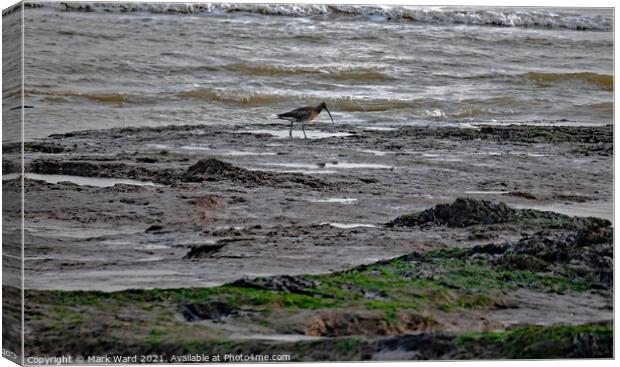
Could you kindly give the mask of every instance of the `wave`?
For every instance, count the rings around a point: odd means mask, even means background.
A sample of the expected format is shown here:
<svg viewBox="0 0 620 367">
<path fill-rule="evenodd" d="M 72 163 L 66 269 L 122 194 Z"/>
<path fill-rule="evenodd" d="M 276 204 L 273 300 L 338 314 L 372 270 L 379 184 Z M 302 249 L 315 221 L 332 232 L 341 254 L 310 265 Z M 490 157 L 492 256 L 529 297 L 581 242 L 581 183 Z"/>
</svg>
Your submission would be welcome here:
<svg viewBox="0 0 620 367">
<path fill-rule="evenodd" d="M 309 75 L 324 78 L 340 80 L 377 81 L 382 81 L 391 79 L 389 76 L 376 69 L 332 65 L 334 66 L 300 66 L 282 65 L 233 63 L 222 67 L 227 70 L 255 76 L 278 76 Z"/>
<path fill-rule="evenodd" d="M 533 106 L 542 107 L 548 106 L 553 102 L 546 99 L 522 99 L 507 97 L 496 97 L 476 99 L 466 99 L 458 101 L 448 101 L 432 98 L 414 98 L 408 99 L 343 96 L 323 97 L 306 94 L 281 94 L 264 92 L 205 88 L 200 88 L 176 93 L 176 98 L 183 99 L 194 99 L 236 106 L 255 106 L 278 105 L 285 109 L 307 105 L 315 105 L 324 100 L 332 111 L 348 112 L 353 113 L 358 112 L 369 113 L 373 112 L 400 111 L 422 117 L 440 119 L 452 119 L 473 118 L 479 116 L 499 116 L 512 113 L 513 110 L 528 109 Z"/>
<path fill-rule="evenodd" d="M 590 104 L 583 106 L 583 107 L 602 114 L 610 116 L 610 117 L 613 116 L 614 108 L 614 103 L 612 102 L 601 102 L 599 103 Z"/>
<path fill-rule="evenodd" d="M 576 82 L 581 84 L 586 83 L 603 90 L 608 91 L 613 91 L 614 85 L 614 80 L 613 75 L 605 74 L 601 74 L 593 72 L 568 72 L 564 73 L 544 72 L 529 72 L 521 74 L 504 74 L 494 73 L 462 76 L 443 74 L 436 76 L 446 78 L 495 81 L 503 83 L 507 82 L 516 83 L 529 83 L 534 82 L 537 86 L 545 88 L 558 83 L 567 83 Z"/>
<path fill-rule="evenodd" d="M 202 89 L 197 89 L 180 92 L 176 94 L 177 98 L 185 99 L 185 98 L 219 102 L 230 104 L 247 105 L 259 105 L 272 104 L 289 100 L 302 99 L 293 95 L 272 94 L 256 92 L 249 92 L 221 90 L 206 88 L 200 88 Z"/>
<path fill-rule="evenodd" d="M 384 111 L 411 108 L 416 104 L 422 101 L 390 99 L 358 99 L 343 97 L 341 98 L 336 98 L 328 99 L 327 104 L 331 106 L 336 110 L 348 112 L 382 112 Z"/>
<path fill-rule="evenodd" d="M 524 75 L 526 79 L 533 81 L 544 87 L 548 86 L 551 84 L 559 82 L 572 81 L 585 82 L 596 86 L 607 91 L 613 91 L 613 76 L 611 75 L 601 74 L 590 72 L 559 73 L 530 72 Z"/>
<path fill-rule="evenodd" d="M 120 3 L 76 2 L 44 3 L 25 3 L 25 7 L 54 7 L 60 11 L 139 12 L 189 14 L 206 14 L 219 15 L 233 13 L 248 13 L 277 16 L 307 17 L 314 16 L 352 16 L 371 17 L 376 20 L 379 18 L 391 21 L 408 21 L 412 22 L 445 25 L 459 25 L 548 28 L 555 29 L 600 31 L 613 31 L 613 15 L 588 15 L 561 13 L 562 9 L 557 12 L 538 10 L 476 8 L 460 9 L 449 7 L 366 6 L 350 5 L 275 4 L 177 3 L 138 3 L 134 2 Z"/>
<path fill-rule="evenodd" d="M 172 95 L 164 93 L 155 95 L 151 94 L 89 93 L 62 91 L 26 90 L 26 97 L 42 97 L 50 103 L 67 103 L 86 102 L 118 106 L 143 103 L 154 104 L 176 100 L 184 104 L 193 101 L 221 104 L 225 106 L 254 108 L 258 107 L 284 111 L 301 106 L 316 105 L 324 100 L 332 112 L 353 113 L 378 113 L 385 112 L 399 116 L 446 121 L 472 120 L 494 118 L 504 118 L 534 111 L 544 111 L 556 106 L 557 101 L 552 98 L 521 98 L 504 96 L 500 97 L 472 98 L 457 100 L 446 100 L 434 98 L 384 98 L 341 96 L 322 96 L 310 94 L 278 93 L 237 89 L 197 88 L 178 92 Z M 570 110 L 577 114 L 596 115 L 604 118 L 613 117 L 614 103 L 609 101 L 600 101 L 578 105 L 562 104 L 562 108 Z"/>
<path fill-rule="evenodd" d="M 230 89 L 198 88 L 176 92 L 173 97 L 182 100 L 186 99 L 207 101 L 239 106 L 259 106 L 285 104 L 292 106 L 315 105 L 322 101 L 326 102 L 330 108 L 346 112 L 377 112 L 397 109 L 412 108 L 418 108 L 434 102 L 424 99 L 411 100 L 389 99 L 357 98 L 349 96 L 335 97 L 323 97 L 306 94 L 290 94 Z M 41 97 L 50 102 L 67 102 L 75 98 L 102 104 L 116 104 L 121 105 L 127 103 L 135 104 L 150 103 L 158 103 L 162 101 L 169 101 L 170 94 L 150 95 L 110 93 L 85 93 L 70 91 L 52 91 L 33 89 L 28 89 L 24 92 L 26 97 Z"/>
<path fill-rule="evenodd" d="M 325 98 L 308 95 L 281 94 L 258 92 L 249 92 L 234 90 L 222 90 L 207 88 L 193 89 L 176 93 L 176 97 L 182 99 L 189 98 L 235 105 L 247 105 L 254 106 L 276 104 L 288 102 L 292 105 L 315 105 L 324 100 L 329 107 L 339 111 L 350 112 L 378 112 L 396 109 L 411 108 L 419 104 L 425 104 L 420 100 L 377 99 L 363 98 L 355 98 L 346 96 L 338 97 Z"/>
<path fill-rule="evenodd" d="M 437 120 L 452 121 L 457 120 L 473 121 L 481 119 L 504 119 L 510 116 L 521 115 L 528 115 L 534 112 L 538 113 L 555 108 L 558 108 L 556 100 L 547 98 L 529 99 L 520 99 L 507 97 L 497 98 L 467 99 L 449 103 L 445 102 L 441 103 L 441 108 L 423 109 L 413 112 L 419 117 Z M 594 103 L 578 104 L 562 103 L 560 107 L 563 111 L 568 112 L 573 116 L 581 115 L 588 116 L 596 116 L 604 118 L 613 118 L 614 102 L 592 102 Z"/>
<path fill-rule="evenodd" d="M 49 101 L 60 101 L 69 98 L 81 98 L 92 102 L 104 104 L 142 103 L 148 102 L 149 98 L 143 96 L 112 93 L 84 93 L 68 91 L 47 91 L 31 89 L 26 89 L 24 93 L 25 97 L 42 97 Z"/>
</svg>

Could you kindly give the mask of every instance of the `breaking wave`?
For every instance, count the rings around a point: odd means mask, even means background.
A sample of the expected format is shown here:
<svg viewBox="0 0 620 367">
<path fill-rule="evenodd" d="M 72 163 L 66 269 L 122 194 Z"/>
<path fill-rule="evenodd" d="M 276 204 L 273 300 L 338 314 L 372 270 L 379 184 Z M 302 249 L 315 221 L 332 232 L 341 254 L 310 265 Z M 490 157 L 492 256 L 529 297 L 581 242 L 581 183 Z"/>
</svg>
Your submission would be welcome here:
<svg viewBox="0 0 620 367">
<path fill-rule="evenodd" d="M 527 111 L 534 107 L 539 108 L 548 108 L 554 104 L 554 100 L 546 98 L 526 98 L 498 97 L 465 99 L 456 101 L 450 101 L 433 98 L 412 98 L 408 99 L 343 96 L 322 96 L 306 94 L 274 93 L 233 89 L 198 88 L 177 93 L 175 98 L 201 100 L 207 102 L 214 102 L 234 106 L 279 106 L 276 108 L 290 108 L 308 105 L 315 105 L 324 100 L 332 111 L 347 112 L 351 113 L 360 112 L 368 113 L 373 112 L 398 111 L 425 118 L 442 119 L 470 119 L 478 117 L 501 116 L 510 115 L 518 111 Z M 614 105 L 605 103 L 595 107 L 603 111 L 608 111 Z"/>
<path fill-rule="evenodd" d="M 256 92 L 247 92 L 223 90 L 204 88 L 183 91 L 176 94 L 177 98 L 185 99 L 185 98 L 219 102 L 230 104 L 247 105 L 261 105 L 272 104 L 289 100 L 302 99 L 291 95 L 262 93 Z"/>
<path fill-rule="evenodd" d="M 326 98 L 315 96 L 301 94 L 297 95 L 293 94 L 280 94 L 260 92 L 249 92 L 237 90 L 228 90 L 205 88 L 183 91 L 176 94 L 176 97 L 182 99 L 189 98 L 235 105 L 248 105 L 252 106 L 276 104 L 287 102 L 293 105 L 313 105 L 323 101 L 327 103 L 329 107 L 339 111 L 352 112 L 378 112 L 397 109 L 411 108 L 426 103 L 421 100 L 375 99 L 369 98 L 356 98 L 347 96 Z"/>
<path fill-rule="evenodd" d="M 125 3 L 71 2 L 60 3 L 25 3 L 25 7 L 54 7 L 60 11 L 141 12 L 187 14 L 210 14 L 249 13 L 266 15 L 299 17 L 322 16 L 355 16 L 379 18 L 392 21 L 405 21 L 445 25 L 453 24 L 459 25 L 548 28 L 557 29 L 599 31 L 613 31 L 613 15 L 582 15 L 563 13 L 561 8 L 556 12 L 538 10 L 496 9 L 485 8 L 473 9 L 460 9 L 445 7 L 370 6 L 348 5 L 275 4 L 167 3 L 143 3 L 129 2 Z"/>
</svg>

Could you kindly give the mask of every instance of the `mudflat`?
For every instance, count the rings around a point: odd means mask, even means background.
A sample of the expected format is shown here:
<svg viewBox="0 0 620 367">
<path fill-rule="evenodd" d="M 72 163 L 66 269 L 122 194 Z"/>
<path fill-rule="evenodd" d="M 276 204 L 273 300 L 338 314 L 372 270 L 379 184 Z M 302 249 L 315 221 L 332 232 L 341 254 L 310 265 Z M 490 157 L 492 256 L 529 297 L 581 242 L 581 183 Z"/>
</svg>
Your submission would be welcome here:
<svg viewBox="0 0 620 367">
<path fill-rule="evenodd" d="M 613 126 L 531 126 L 409 127 L 373 129 L 343 124 L 315 124 L 306 129 L 309 139 L 290 138 L 283 124 L 249 124 L 243 128 L 205 125 L 77 131 L 25 143 L 25 259 L 26 313 L 27 343 L 37 354 L 73 351 L 77 354 L 155 352 L 166 356 L 207 351 L 215 353 L 290 353 L 295 360 L 611 357 L 613 266 Z M 10 158 L 20 147 L 4 144 L 4 194 L 19 191 L 20 177 Z M 4 233 L 6 252 L 18 254 L 17 233 Z M 10 278 L 4 285 L 5 292 L 15 292 Z"/>
</svg>

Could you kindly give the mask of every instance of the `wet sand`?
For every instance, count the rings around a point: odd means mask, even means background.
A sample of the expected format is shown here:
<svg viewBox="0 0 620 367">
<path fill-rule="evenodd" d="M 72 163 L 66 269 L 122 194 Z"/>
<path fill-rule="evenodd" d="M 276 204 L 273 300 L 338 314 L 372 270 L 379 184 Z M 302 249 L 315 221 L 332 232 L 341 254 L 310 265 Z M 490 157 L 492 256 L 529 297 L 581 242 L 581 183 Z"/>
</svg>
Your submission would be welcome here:
<svg viewBox="0 0 620 367">
<path fill-rule="evenodd" d="M 115 353 L 162 354 L 165 358 L 184 353 L 288 353 L 298 361 L 332 360 L 603 357 L 611 355 L 612 283 L 612 227 L 613 127 L 509 126 L 505 127 L 364 129 L 353 126 L 316 124 L 308 133 L 317 139 L 281 138 L 285 125 L 255 125 L 242 131 L 214 126 L 179 126 L 85 131 L 52 136 L 26 145 L 25 286 L 29 305 L 26 314 L 29 354 L 108 353 L 113 342 Z M 19 236 L 11 228 L 10 218 L 19 212 L 7 202 L 4 266 L 8 269 L 19 267 Z M 4 194 L 18 194 L 20 182 L 10 158 L 20 147 L 5 145 Z M 17 292 L 18 278 L 5 278 L 3 292 Z M 132 333 L 117 334 L 130 321 Z"/>
<path fill-rule="evenodd" d="M 403 128 L 391 130 L 371 130 L 338 124 L 315 124 L 307 132 L 310 139 L 288 138 L 285 124 L 250 125 L 244 130 L 207 126 L 174 126 L 162 128 L 132 128 L 69 133 L 26 144 L 26 287 L 37 289 L 84 289 L 109 291 L 135 288 L 204 287 L 233 281 L 243 276 L 263 276 L 283 274 L 321 274 L 421 250 L 484 244 L 490 240 L 472 239 L 466 230 L 441 228 L 404 231 L 383 226 L 395 217 L 463 197 L 502 201 L 516 208 L 533 208 L 580 216 L 594 216 L 612 220 L 612 126 L 580 128 L 560 127 Z M 192 248 L 222 244 L 219 249 L 199 258 L 185 258 Z M 4 189 L 9 191 L 17 185 L 16 175 L 3 176 Z M 187 173 L 191 166 L 212 158 L 193 178 Z M 517 235 L 507 231 L 493 241 Z"/>
</svg>

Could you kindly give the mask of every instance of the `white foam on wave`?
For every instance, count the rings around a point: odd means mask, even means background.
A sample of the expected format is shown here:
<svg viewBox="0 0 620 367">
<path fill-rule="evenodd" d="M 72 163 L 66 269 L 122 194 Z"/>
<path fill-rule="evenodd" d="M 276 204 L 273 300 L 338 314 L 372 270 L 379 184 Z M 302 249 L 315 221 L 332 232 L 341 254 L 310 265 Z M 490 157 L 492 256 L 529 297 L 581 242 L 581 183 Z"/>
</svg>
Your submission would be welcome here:
<svg viewBox="0 0 620 367">
<path fill-rule="evenodd" d="M 135 2 L 119 3 L 85 2 L 53 3 L 27 3 L 27 7 L 52 7 L 61 11 L 78 11 L 133 12 L 220 15 L 231 13 L 248 13 L 296 17 L 348 15 L 361 16 L 373 21 L 390 20 L 398 20 L 423 23 L 446 25 L 452 24 L 463 25 L 547 28 L 556 29 L 605 31 L 613 31 L 613 15 L 589 14 L 572 14 L 567 12 L 527 9 L 460 8 L 444 7 L 379 6 L 296 4 L 240 4 L 218 3 L 139 3 Z"/>
</svg>

